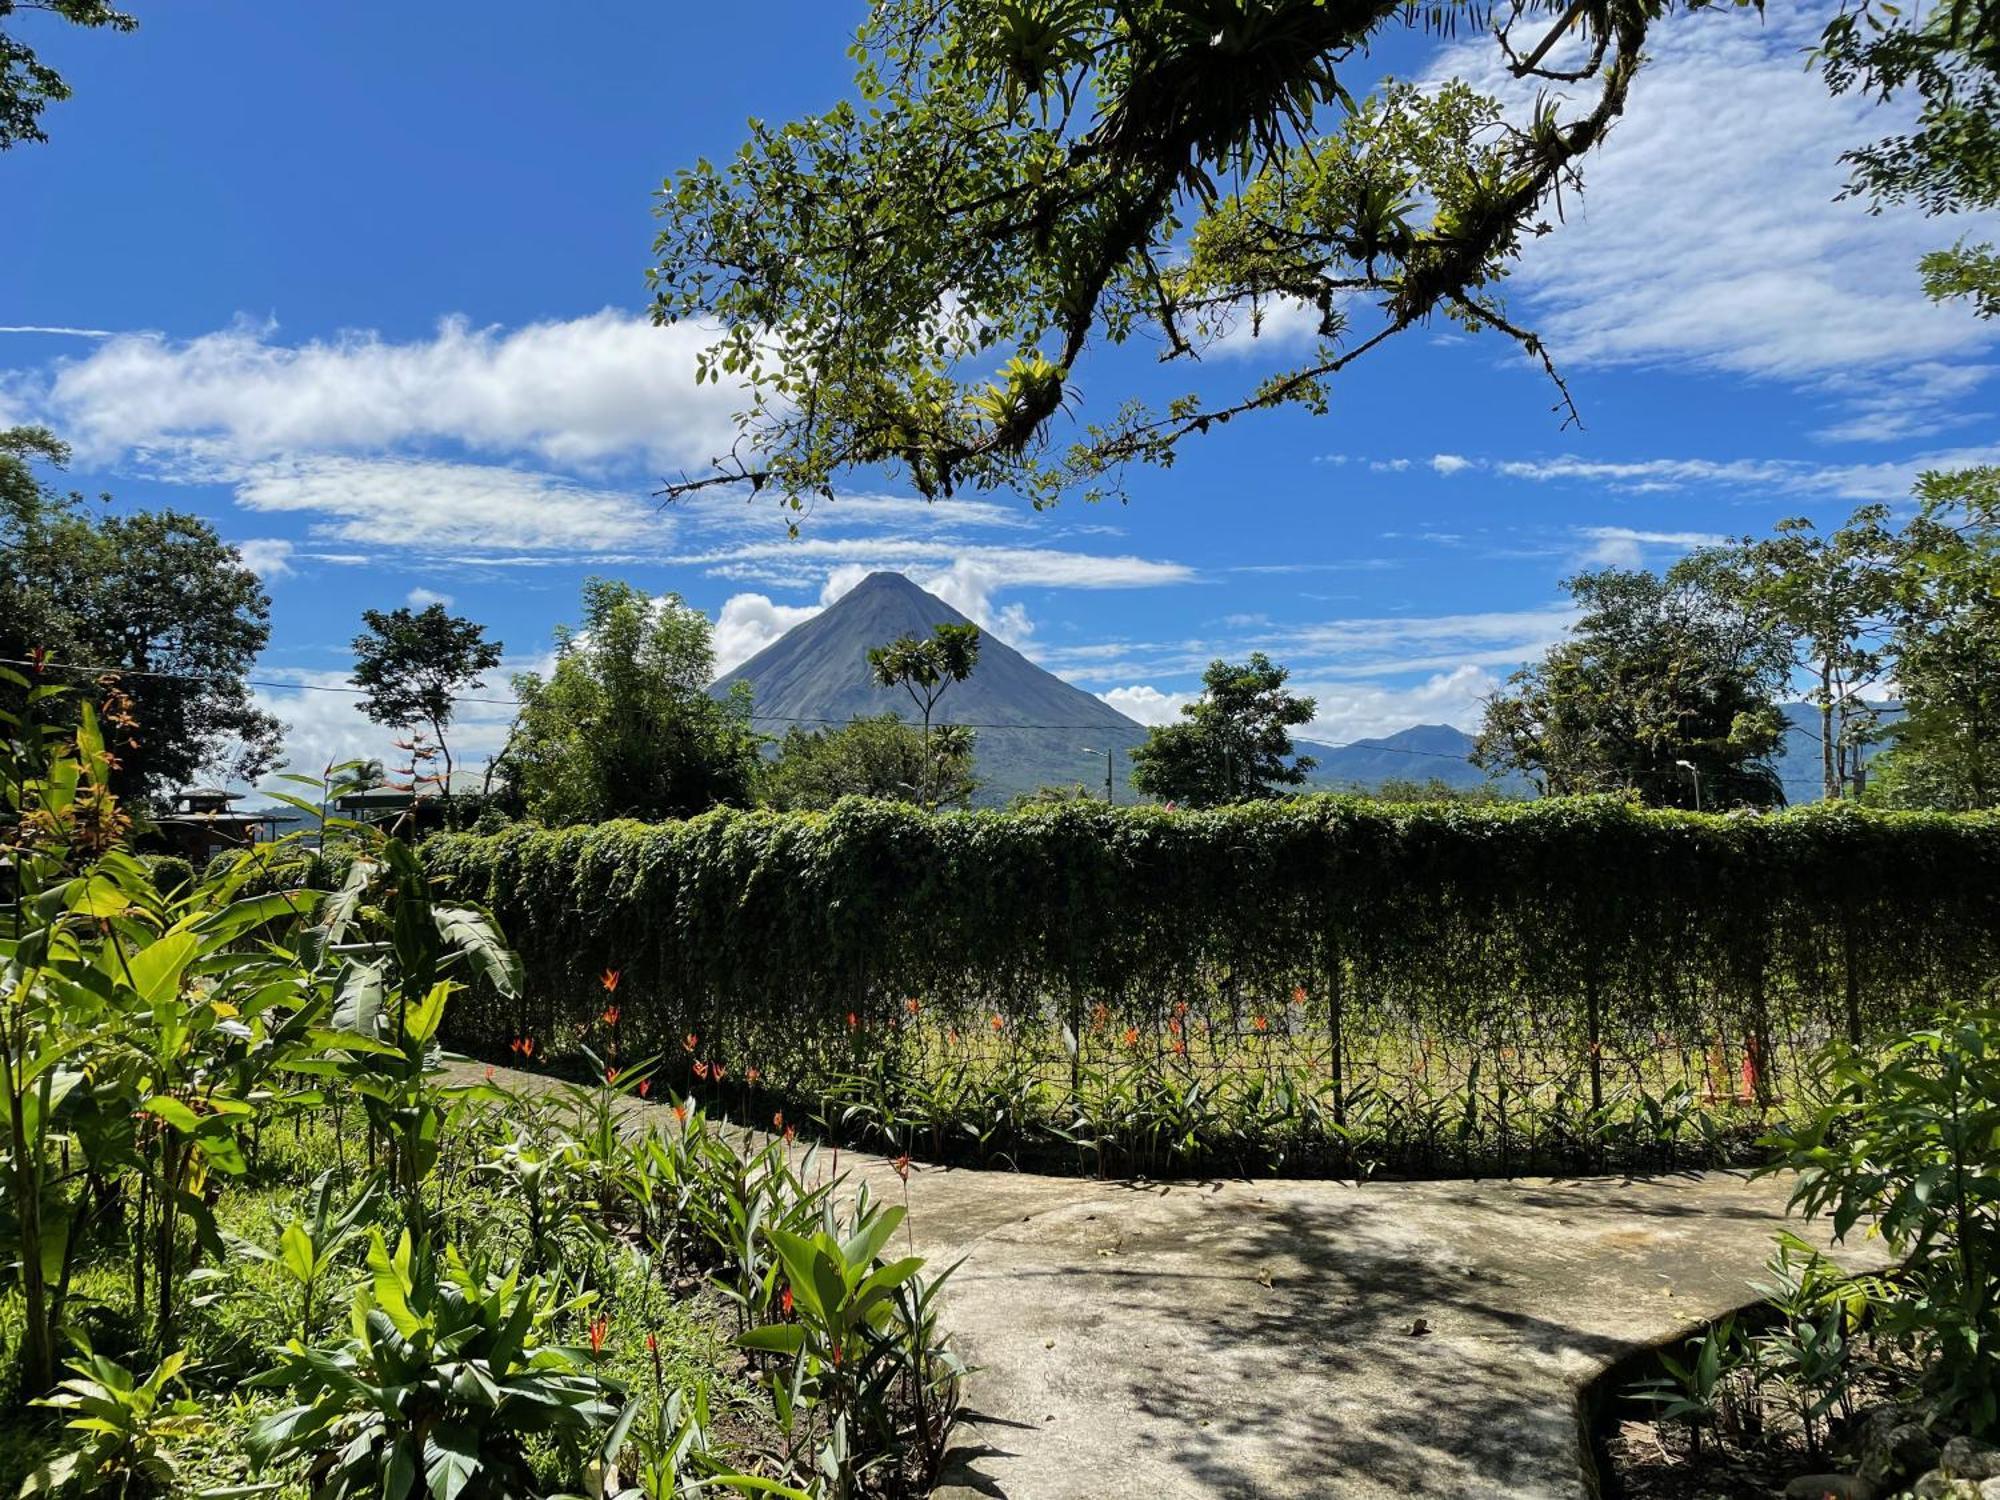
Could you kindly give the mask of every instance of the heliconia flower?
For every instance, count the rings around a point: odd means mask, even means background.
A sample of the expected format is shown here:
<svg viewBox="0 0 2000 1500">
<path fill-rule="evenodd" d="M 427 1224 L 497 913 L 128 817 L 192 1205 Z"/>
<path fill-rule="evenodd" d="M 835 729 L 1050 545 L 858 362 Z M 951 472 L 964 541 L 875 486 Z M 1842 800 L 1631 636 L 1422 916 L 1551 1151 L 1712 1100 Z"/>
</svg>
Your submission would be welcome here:
<svg viewBox="0 0 2000 1500">
<path fill-rule="evenodd" d="M 38 676 L 43 672 L 48 656 L 47 648 L 40 646 L 34 646 L 30 652 L 30 659 L 33 673 Z"/>
<path fill-rule="evenodd" d="M 785 1143 L 789 1145 L 795 1140 L 796 1130 L 793 1126 L 788 1125 L 784 1128 L 783 1135 L 783 1139 Z"/>
<path fill-rule="evenodd" d="M 747 1079 L 752 1085 L 759 1081 L 761 1074 L 760 1069 L 755 1066 L 751 1066 L 746 1069 L 746 1075 Z"/>
<path fill-rule="evenodd" d="M 523 1056 L 532 1058 L 535 1048 L 535 1044 L 533 1039 L 530 1037 L 523 1040 L 522 1049 Z"/>
<path fill-rule="evenodd" d="M 649 1354 L 658 1354 L 658 1342 L 655 1334 L 649 1330 L 645 1339 L 645 1348 Z"/>
<path fill-rule="evenodd" d="M 1292 1002 L 1294 1006 L 1302 1007 L 1306 1004 L 1307 992 L 1303 985 L 1296 985 L 1292 993 Z"/>
<path fill-rule="evenodd" d="M 1181 1035 L 1183 1030 L 1181 1022 L 1177 1019 L 1170 1019 L 1168 1025 L 1170 1033 L 1177 1037 Z"/>
<path fill-rule="evenodd" d="M 510 1051 L 519 1056 L 523 1044 L 521 1039 L 517 1037 L 510 1041 Z"/>
<path fill-rule="evenodd" d="M 719 1083 L 725 1080 L 727 1076 L 727 1070 L 723 1064 L 718 1062 L 712 1065 L 713 1080 Z"/>
<path fill-rule="evenodd" d="M 600 981 L 603 988 L 607 993 L 615 992 L 620 982 L 622 971 L 608 968 L 604 972 Z"/>
<path fill-rule="evenodd" d="M 906 1153 L 893 1159 L 891 1165 L 902 1180 L 907 1181 L 909 1173 L 911 1157 Z"/>
<path fill-rule="evenodd" d="M 859 1021 L 858 1015 L 855 1012 L 851 1011 L 847 1013 L 846 1020 L 847 1025 L 850 1030 L 858 1029 Z"/>
<path fill-rule="evenodd" d="M 605 1080 L 608 1085 L 615 1084 L 620 1074 L 619 1068 L 614 1065 L 606 1068 L 605 1075 Z"/>
<path fill-rule="evenodd" d="M 1128 1027 L 1123 1034 L 1124 1044 L 1128 1047 L 1136 1047 L 1139 1041 L 1140 1033 L 1136 1027 Z"/>
<path fill-rule="evenodd" d="M 589 1341 L 594 1355 L 601 1355 L 608 1335 L 609 1326 L 608 1319 L 600 1317 L 589 1325 Z"/>
<path fill-rule="evenodd" d="M 776 1131 L 782 1131 L 784 1127 L 784 1118 L 782 1110 L 774 1113 L 772 1120 L 772 1128 Z"/>
<path fill-rule="evenodd" d="M 1172 1045 L 1172 1050 L 1175 1054 L 1185 1056 L 1187 1051 L 1187 1045 L 1185 1040 L 1178 1040 Z"/>
<path fill-rule="evenodd" d="M 793 1315 L 795 1301 L 792 1289 L 788 1286 L 782 1290 L 780 1302 L 782 1316 L 789 1318 Z"/>
<path fill-rule="evenodd" d="M 1004 1029 L 1005 1023 L 1002 1017 L 996 1013 L 991 1018 L 990 1024 L 993 1031 L 997 1033 Z"/>
<path fill-rule="evenodd" d="M 484 1068 L 484 1080 L 491 1083 L 495 1075 L 495 1068 L 489 1064 Z"/>
<path fill-rule="evenodd" d="M 637 1092 L 642 1099 L 649 1096 L 651 1088 L 651 1083 L 650 1078 L 642 1078 L 637 1086 Z"/>
<path fill-rule="evenodd" d="M 676 1118 L 677 1123 L 685 1123 L 688 1116 L 688 1110 L 686 1104 L 677 1104 L 673 1106 L 673 1112 Z"/>
<path fill-rule="evenodd" d="M 605 1024 L 615 1028 L 618 1024 L 622 1014 L 621 1010 L 616 1004 L 606 1008 L 602 1014 L 602 1018 Z"/>
<path fill-rule="evenodd" d="M 920 1002 L 915 998 L 908 998 L 905 1002 L 905 1007 L 908 1014 L 915 1016 L 919 1014 L 920 1010 Z"/>
<path fill-rule="evenodd" d="M 1252 1021 L 1253 1029 L 1261 1033 L 1267 1030 L 1269 1024 L 1267 1018 L 1261 1014 L 1253 1015 Z"/>
<path fill-rule="evenodd" d="M 709 1072 L 708 1064 L 704 1061 L 697 1060 L 693 1065 L 693 1072 L 698 1079 L 706 1080 Z"/>
<path fill-rule="evenodd" d="M 691 1053 L 695 1050 L 698 1044 L 698 1038 L 695 1033 L 690 1032 L 683 1040 L 684 1050 Z"/>
</svg>

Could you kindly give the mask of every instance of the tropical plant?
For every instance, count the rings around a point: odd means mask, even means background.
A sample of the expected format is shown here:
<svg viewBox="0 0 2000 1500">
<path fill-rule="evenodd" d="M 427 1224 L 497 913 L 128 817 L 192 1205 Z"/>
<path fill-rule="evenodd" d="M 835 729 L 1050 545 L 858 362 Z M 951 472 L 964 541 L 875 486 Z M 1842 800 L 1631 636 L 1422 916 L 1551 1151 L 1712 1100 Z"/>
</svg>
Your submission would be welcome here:
<svg viewBox="0 0 2000 1500">
<path fill-rule="evenodd" d="M 356 1294 L 349 1336 L 327 1347 L 291 1340 L 277 1366 L 254 1379 L 253 1384 L 290 1391 L 298 1403 L 261 1421 L 247 1443 L 259 1466 L 297 1455 L 312 1461 L 320 1500 L 398 1500 L 422 1490 L 439 1500 L 499 1500 L 545 1493 L 529 1462 L 530 1441 L 544 1437 L 560 1445 L 574 1469 L 615 1429 L 626 1393 L 592 1369 L 595 1350 L 552 1343 L 553 1324 L 589 1308 L 590 1295 L 560 1301 L 542 1280 L 466 1262 L 454 1247 L 444 1249 L 441 1268 L 430 1254 L 417 1255 L 407 1229 L 392 1251 L 378 1232 L 371 1232 L 368 1281 Z"/>
<path fill-rule="evenodd" d="M 169 1398 L 167 1389 L 178 1380 L 186 1358 L 182 1352 L 170 1353 L 142 1380 L 124 1366 L 84 1345 L 80 1357 L 67 1363 L 71 1373 L 55 1394 L 34 1403 L 72 1414 L 65 1430 L 78 1435 L 77 1443 L 38 1467 L 21 1487 L 22 1498 L 109 1492 L 124 1500 L 178 1494 L 178 1474 L 170 1452 L 172 1440 L 200 1431 L 208 1424 L 199 1404 L 186 1396 Z"/>
<path fill-rule="evenodd" d="M 311 1186 L 308 1215 L 293 1219 L 282 1227 L 275 1251 L 242 1241 L 234 1243 L 237 1254 L 278 1266 L 296 1291 L 299 1299 L 295 1312 L 297 1338 L 312 1339 L 319 1326 L 325 1286 L 348 1248 L 361 1237 L 365 1221 L 377 1205 L 381 1176 L 372 1172 L 343 1205 L 335 1171 L 323 1172 Z"/>
<path fill-rule="evenodd" d="M 1883 1282 L 1874 1314 L 1883 1333 L 1911 1344 L 1943 1417 L 1984 1433 L 2000 1427 L 2000 1013 L 1984 1008 L 1948 1007 L 1937 1023 L 1911 1032 L 1876 1050 L 1835 1041 L 1821 1057 L 1828 1102 L 1811 1120 L 1768 1137 L 1779 1156 L 1773 1168 L 1797 1172 L 1791 1205 L 1808 1213 L 1829 1215 L 1836 1240 L 1861 1229 L 1880 1236 L 1898 1260 L 1897 1272 Z M 1801 1339 L 1800 1357 L 1820 1355 L 1829 1339 Z"/>
</svg>

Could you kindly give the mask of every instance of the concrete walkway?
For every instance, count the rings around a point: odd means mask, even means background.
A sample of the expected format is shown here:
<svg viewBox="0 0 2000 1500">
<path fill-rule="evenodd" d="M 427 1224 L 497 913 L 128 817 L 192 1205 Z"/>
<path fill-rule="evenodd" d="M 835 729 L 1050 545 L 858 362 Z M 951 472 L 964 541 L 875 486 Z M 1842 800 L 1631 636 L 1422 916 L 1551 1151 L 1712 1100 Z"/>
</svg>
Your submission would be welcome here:
<svg viewBox="0 0 2000 1500">
<path fill-rule="evenodd" d="M 1590 1494 L 1576 1400 L 1581 1387 L 1630 1351 L 1660 1342 L 1748 1300 L 1781 1226 L 1786 1184 L 1718 1173 L 1672 1178 L 1349 1184 L 1321 1181 L 1140 1184 L 914 1167 L 906 1186 L 882 1159 L 844 1154 L 841 1163 L 893 1201 L 907 1192 L 917 1250 L 941 1263 L 964 1258 L 948 1286 L 946 1319 L 974 1374 L 967 1384 L 968 1413 L 940 1496 L 1038 1500 L 1206 1497 L 1582 1500 Z M 502 1074 L 502 1082 L 528 1087 L 532 1075 Z"/>
</svg>

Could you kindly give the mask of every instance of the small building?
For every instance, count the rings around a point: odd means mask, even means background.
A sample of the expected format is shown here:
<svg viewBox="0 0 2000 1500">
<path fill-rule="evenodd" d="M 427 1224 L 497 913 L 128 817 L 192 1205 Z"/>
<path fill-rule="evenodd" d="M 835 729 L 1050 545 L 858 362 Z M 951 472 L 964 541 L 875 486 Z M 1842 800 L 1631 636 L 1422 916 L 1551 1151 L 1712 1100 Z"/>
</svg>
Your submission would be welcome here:
<svg viewBox="0 0 2000 1500">
<path fill-rule="evenodd" d="M 235 805 L 243 795 L 212 787 L 194 787 L 173 794 L 170 811 L 154 820 L 160 837 L 171 853 L 188 860 L 198 871 L 219 851 L 244 847 L 276 838 L 281 825 L 294 820 L 280 809 L 238 810 Z"/>
<path fill-rule="evenodd" d="M 334 800 L 334 807 L 341 816 L 363 823 L 386 824 L 407 816 L 417 829 L 427 831 L 443 825 L 441 776 L 419 778 L 413 786 L 410 782 L 381 781 L 372 786 L 341 793 Z M 450 780 L 451 798 L 462 806 L 478 807 L 485 802 L 489 790 L 485 770 L 453 771 Z M 496 793 L 504 790 L 504 783 L 497 777 L 491 790 Z"/>
</svg>

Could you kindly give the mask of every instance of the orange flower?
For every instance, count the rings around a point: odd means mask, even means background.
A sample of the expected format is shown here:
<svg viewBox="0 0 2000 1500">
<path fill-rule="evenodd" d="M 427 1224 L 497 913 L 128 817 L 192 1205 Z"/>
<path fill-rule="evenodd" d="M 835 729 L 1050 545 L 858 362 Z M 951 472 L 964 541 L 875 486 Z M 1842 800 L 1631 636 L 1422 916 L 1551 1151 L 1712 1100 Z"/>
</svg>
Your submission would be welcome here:
<svg viewBox="0 0 2000 1500">
<path fill-rule="evenodd" d="M 620 1074 L 620 1070 L 616 1065 L 606 1067 L 605 1076 L 606 1085 L 614 1085 Z"/>
<path fill-rule="evenodd" d="M 920 1004 L 917 998 L 908 998 L 905 1002 L 905 1007 L 908 1014 L 912 1016 L 917 1016 L 920 1012 Z"/>
<path fill-rule="evenodd" d="M 719 1083 L 725 1080 L 727 1073 L 725 1066 L 718 1062 L 712 1065 L 713 1080 Z"/>
<path fill-rule="evenodd" d="M 683 1039 L 683 1046 L 685 1051 L 692 1053 L 696 1048 L 698 1044 L 698 1038 L 695 1034 L 691 1032 Z"/>
<path fill-rule="evenodd" d="M 674 1104 L 673 1110 L 677 1123 L 684 1124 L 688 1116 L 688 1110 L 686 1104 Z"/>
<path fill-rule="evenodd" d="M 1292 1002 L 1294 1006 L 1302 1007 L 1306 1004 L 1307 992 L 1303 985 L 1296 985 L 1292 993 Z"/>
<path fill-rule="evenodd" d="M 522 1045 L 522 1056 L 532 1058 L 535 1048 L 535 1044 L 533 1039 L 530 1037 L 524 1039 Z"/>
<path fill-rule="evenodd" d="M 649 1354 L 658 1354 L 658 1342 L 655 1334 L 649 1330 L 645 1339 L 645 1348 Z"/>
<path fill-rule="evenodd" d="M 1172 1047 L 1172 1051 L 1178 1055 L 1185 1056 L 1187 1051 L 1187 1045 L 1185 1040 L 1176 1040 Z"/>
<path fill-rule="evenodd" d="M 847 1025 L 850 1030 L 858 1029 L 859 1019 L 855 1012 L 851 1011 L 847 1013 L 846 1020 Z"/>
<path fill-rule="evenodd" d="M 708 1064 L 704 1061 L 697 1060 L 693 1065 L 693 1072 L 698 1079 L 706 1080 L 709 1072 Z"/>
<path fill-rule="evenodd" d="M 637 1092 L 642 1099 L 648 1097 L 650 1093 L 651 1085 L 650 1078 L 642 1078 L 637 1086 Z"/>
<path fill-rule="evenodd" d="M 784 1128 L 784 1118 L 782 1110 L 774 1113 L 772 1120 L 772 1128 L 776 1131 L 782 1131 Z"/>
<path fill-rule="evenodd" d="M 782 1316 L 789 1318 L 793 1314 L 794 1306 L 794 1294 L 788 1285 L 782 1290 L 780 1302 Z"/>
<path fill-rule="evenodd" d="M 589 1339 L 593 1355 L 601 1355 L 608 1335 L 609 1324 L 607 1318 L 600 1317 L 589 1325 Z"/>
<path fill-rule="evenodd" d="M 991 1018 L 990 1024 L 993 1031 L 997 1033 L 1003 1030 L 1005 1023 L 1002 1017 L 996 1013 Z"/>
<path fill-rule="evenodd" d="M 603 974 L 600 981 L 604 990 L 608 993 L 616 992 L 621 978 L 621 971 L 616 969 L 606 969 Z"/>
<path fill-rule="evenodd" d="M 1252 1021 L 1253 1029 L 1261 1033 L 1268 1029 L 1268 1020 L 1263 1014 L 1253 1015 Z"/>
<path fill-rule="evenodd" d="M 757 1083 L 761 1076 L 761 1070 L 755 1066 L 751 1066 L 746 1069 L 746 1079 L 752 1084 Z"/>
<path fill-rule="evenodd" d="M 1140 1033 L 1136 1027 L 1128 1027 L 1123 1034 L 1124 1044 L 1128 1047 L 1136 1047 L 1139 1041 Z"/>
<path fill-rule="evenodd" d="M 605 1024 L 614 1028 L 618 1025 L 622 1012 L 618 1006 L 613 1005 L 606 1008 L 602 1014 L 602 1018 Z"/>
<path fill-rule="evenodd" d="M 495 1068 L 489 1064 L 484 1068 L 484 1080 L 491 1083 L 495 1075 Z"/>
<path fill-rule="evenodd" d="M 902 1180 L 907 1181 L 909 1173 L 911 1157 L 905 1153 L 892 1160 L 891 1165 Z"/>
<path fill-rule="evenodd" d="M 1169 1030 L 1171 1035 L 1178 1037 L 1182 1034 L 1182 1023 L 1177 1019 L 1170 1019 L 1169 1024 Z"/>
<path fill-rule="evenodd" d="M 522 1040 L 518 1037 L 510 1041 L 510 1052 L 518 1056 L 521 1052 L 523 1044 Z"/>
<path fill-rule="evenodd" d="M 796 1132 L 795 1127 L 788 1125 L 784 1128 L 783 1135 L 783 1139 L 785 1143 L 789 1145 L 795 1140 Z"/>
</svg>

